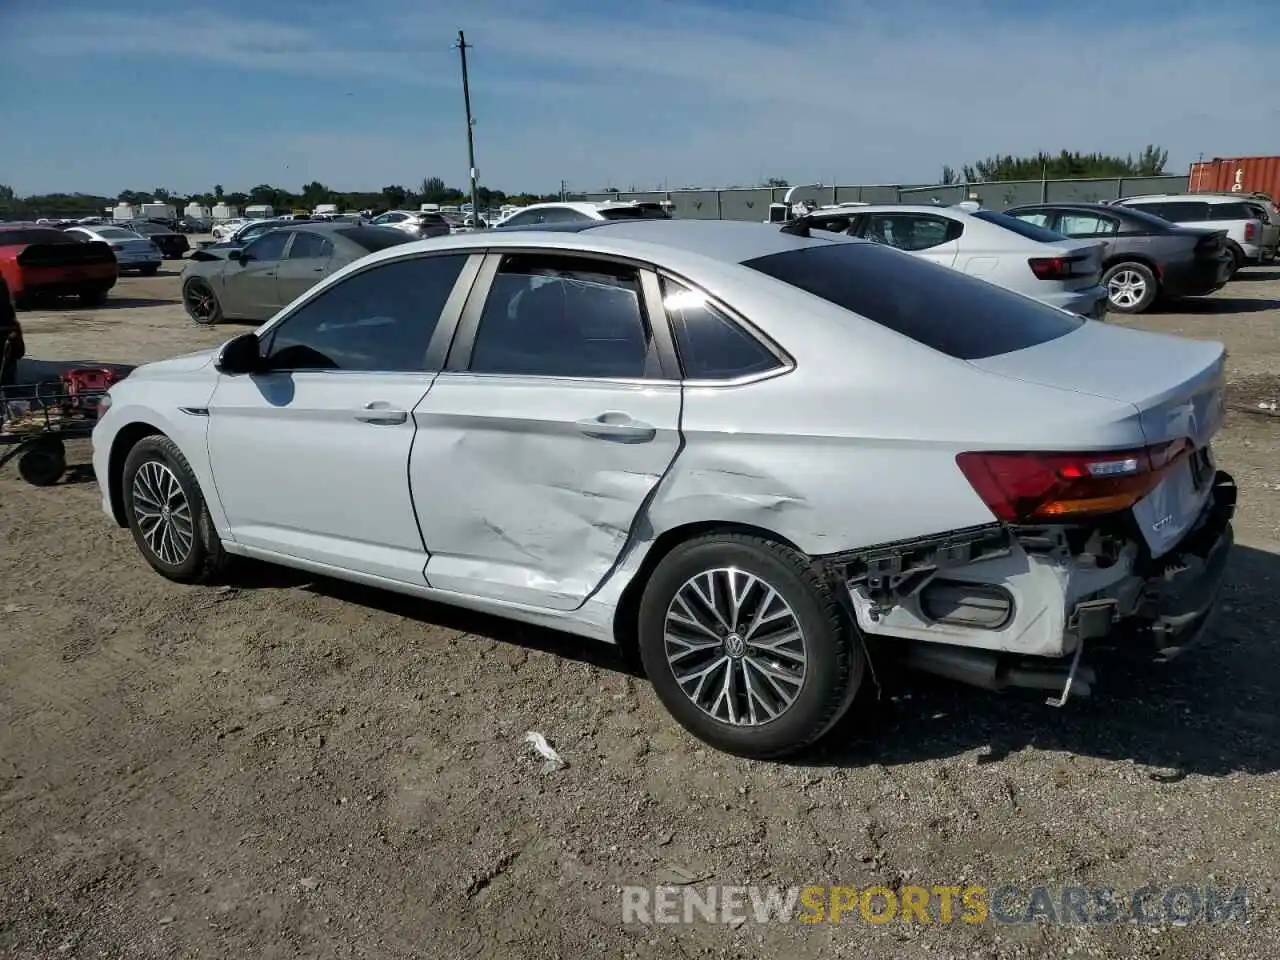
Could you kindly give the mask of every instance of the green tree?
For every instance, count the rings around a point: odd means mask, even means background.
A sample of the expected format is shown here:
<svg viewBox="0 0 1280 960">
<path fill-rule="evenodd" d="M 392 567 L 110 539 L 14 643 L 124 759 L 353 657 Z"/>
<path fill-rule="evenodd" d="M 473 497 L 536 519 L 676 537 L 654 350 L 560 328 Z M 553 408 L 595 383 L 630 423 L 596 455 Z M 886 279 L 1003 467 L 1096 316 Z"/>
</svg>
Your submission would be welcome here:
<svg viewBox="0 0 1280 960">
<path fill-rule="evenodd" d="M 965 182 L 1013 181 L 1019 180 L 1104 178 L 1130 176 L 1157 176 L 1163 174 L 1168 158 L 1168 151 L 1153 145 L 1148 145 L 1135 157 L 1131 154 L 1124 157 L 1095 153 L 1086 154 L 1064 150 L 1055 155 L 1042 152 L 1031 157 L 994 156 L 963 167 Z"/>
<path fill-rule="evenodd" d="M 409 193 L 405 187 L 398 185 L 384 186 L 381 191 L 381 198 L 383 205 L 391 209 L 396 209 L 404 206 L 407 200 Z"/>
<path fill-rule="evenodd" d="M 771 188 L 786 188 L 790 186 L 789 182 L 785 178 L 771 177 L 766 179 L 764 186 Z"/>
<path fill-rule="evenodd" d="M 445 202 L 449 190 L 441 177 L 432 176 L 426 178 L 422 181 L 420 195 L 422 202 L 439 204 Z"/>
<path fill-rule="evenodd" d="M 960 178 L 959 173 L 953 168 L 945 164 L 942 168 L 941 177 L 939 181 L 940 184 L 951 185 L 960 183 Z"/>
<path fill-rule="evenodd" d="M 222 184 L 215 184 L 213 194 L 216 201 L 222 201 L 224 197 L 224 189 Z"/>
<path fill-rule="evenodd" d="M 152 198 L 157 201 L 162 202 L 168 202 L 172 195 L 168 189 L 163 187 L 155 187 L 152 192 Z"/>
<path fill-rule="evenodd" d="M 333 191 L 321 182 L 313 181 L 302 186 L 301 199 L 302 205 L 310 210 L 321 204 L 332 202 Z"/>
</svg>

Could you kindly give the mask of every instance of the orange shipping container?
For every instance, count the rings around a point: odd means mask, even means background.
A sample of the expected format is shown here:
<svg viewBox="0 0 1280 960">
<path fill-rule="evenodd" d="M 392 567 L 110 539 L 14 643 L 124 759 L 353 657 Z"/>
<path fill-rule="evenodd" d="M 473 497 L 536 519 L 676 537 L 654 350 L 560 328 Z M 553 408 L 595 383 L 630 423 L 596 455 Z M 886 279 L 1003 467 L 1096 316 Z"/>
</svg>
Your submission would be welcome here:
<svg viewBox="0 0 1280 960">
<path fill-rule="evenodd" d="M 1237 158 L 1216 158 L 1212 160 L 1193 163 L 1190 168 L 1188 186 L 1188 192 L 1221 192 L 1266 193 L 1274 200 L 1280 200 L 1280 156 L 1256 156 Z"/>
</svg>

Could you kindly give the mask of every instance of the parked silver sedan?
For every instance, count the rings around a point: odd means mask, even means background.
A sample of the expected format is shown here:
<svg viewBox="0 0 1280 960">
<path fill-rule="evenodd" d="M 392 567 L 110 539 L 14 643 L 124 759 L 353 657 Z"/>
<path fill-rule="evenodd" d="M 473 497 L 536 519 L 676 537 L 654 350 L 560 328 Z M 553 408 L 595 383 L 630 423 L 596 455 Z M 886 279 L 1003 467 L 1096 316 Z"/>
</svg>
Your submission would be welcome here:
<svg viewBox="0 0 1280 960">
<path fill-rule="evenodd" d="M 120 272 L 135 270 L 145 275 L 157 274 L 163 259 L 162 251 L 149 239 L 123 227 L 104 225 L 78 225 L 66 228 L 63 232 L 87 241 L 99 241 L 109 244 L 116 258 Z"/>
<path fill-rule="evenodd" d="M 839 720 L 882 656 L 976 684 L 1085 692 L 1091 684 L 1080 651 L 1129 627 L 1165 653 L 1198 634 L 1212 609 L 1230 547 L 1235 485 L 1215 468 L 1210 445 L 1223 420 L 1223 346 L 1093 322 L 881 244 L 753 223 L 635 219 L 464 234 L 394 246 L 347 266 L 290 304 L 266 325 L 207 352 L 142 366 L 113 388 L 92 440 L 104 511 L 132 533 L 143 558 L 161 575 L 184 583 L 216 580 L 232 557 L 253 557 L 636 648 L 660 699 L 686 728 L 714 746 L 752 757 L 781 757 L 817 740 Z"/>
</svg>

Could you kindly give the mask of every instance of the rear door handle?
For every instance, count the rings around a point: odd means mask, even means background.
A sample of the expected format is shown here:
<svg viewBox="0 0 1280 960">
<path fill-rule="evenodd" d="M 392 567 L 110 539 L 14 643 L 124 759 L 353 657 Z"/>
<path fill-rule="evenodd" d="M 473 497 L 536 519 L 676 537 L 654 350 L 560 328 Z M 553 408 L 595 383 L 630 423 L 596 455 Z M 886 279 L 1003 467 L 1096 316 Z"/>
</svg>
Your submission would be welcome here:
<svg viewBox="0 0 1280 960">
<path fill-rule="evenodd" d="M 576 422 L 576 426 L 583 435 L 597 439 L 614 440 L 633 443 L 652 441 L 656 435 L 656 429 L 653 425 L 635 420 L 625 413 L 609 411 L 601 414 L 596 417 L 583 419 Z"/>
<path fill-rule="evenodd" d="M 354 416 L 356 420 L 375 425 L 396 425 L 405 423 L 408 418 L 408 411 L 395 408 L 385 401 L 372 401 Z"/>
</svg>

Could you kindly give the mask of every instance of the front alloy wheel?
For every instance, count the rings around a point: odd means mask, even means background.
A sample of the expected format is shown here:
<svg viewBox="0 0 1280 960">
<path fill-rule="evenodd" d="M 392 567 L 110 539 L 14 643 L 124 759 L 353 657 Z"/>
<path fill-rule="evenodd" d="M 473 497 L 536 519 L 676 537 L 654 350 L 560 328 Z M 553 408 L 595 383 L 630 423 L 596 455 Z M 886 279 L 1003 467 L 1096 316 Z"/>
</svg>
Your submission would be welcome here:
<svg viewBox="0 0 1280 960">
<path fill-rule="evenodd" d="M 135 475 L 130 494 L 139 529 L 148 549 L 163 563 L 172 566 L 179 566 L 189 557 L 194 541 L 194 527 L 191 506 L 174 472 L 164 463 L 154 460 L 143 462 Z"/>
<path fill-rule="evenodd" d="M 1144 312 L 1154 303 L 1158 292 L 1158 283 L 1154 274 L 1146 265 L 1138 263 L 1121 263 L 1106 271 L 1104 278 L 1110 308 L 1120 313 L 1133 314 Z"/>
</svg>

